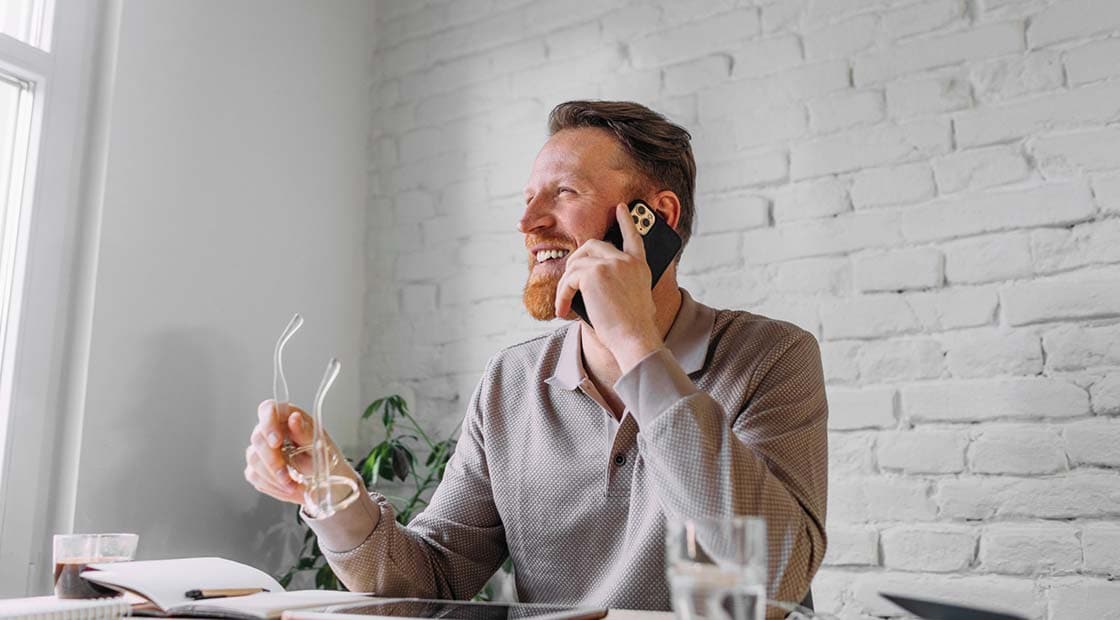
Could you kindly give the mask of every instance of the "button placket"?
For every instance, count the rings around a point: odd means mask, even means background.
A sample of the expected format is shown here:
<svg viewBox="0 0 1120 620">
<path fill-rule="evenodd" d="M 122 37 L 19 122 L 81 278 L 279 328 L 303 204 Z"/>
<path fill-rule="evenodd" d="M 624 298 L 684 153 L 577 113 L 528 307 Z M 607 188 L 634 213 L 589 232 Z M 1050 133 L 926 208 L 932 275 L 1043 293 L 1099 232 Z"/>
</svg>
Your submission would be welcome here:
<svg viewBox="0 0 1120 620">
<path fill-rule="evenodd" d="M 623 419 L 615 435 L 614 442 L 608 455 L 608 496 L 615 497 L 629 497 L 633 475 L 636 440 L 638 428 L 637 423 L 631 415 L 627 414 Z"/>
</svg>

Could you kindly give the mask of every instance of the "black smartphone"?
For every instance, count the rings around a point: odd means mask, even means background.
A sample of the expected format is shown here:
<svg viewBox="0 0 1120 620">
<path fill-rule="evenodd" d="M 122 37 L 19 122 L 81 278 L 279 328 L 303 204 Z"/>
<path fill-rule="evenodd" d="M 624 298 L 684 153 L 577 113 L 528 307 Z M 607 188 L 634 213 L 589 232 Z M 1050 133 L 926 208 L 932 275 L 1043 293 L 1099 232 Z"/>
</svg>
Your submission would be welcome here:
<svg viewBox="0 0 1120 620">
<path fill-rule="evenodd" d="M 682 241 L 678 234 L 643 201 L 639 199 L 629 203 L 628 207 L 633 221 L 642 237 L 647 263 L 651 272 L 651 288 L 655 286 L 664 272 L 679 253 Z M 620 226 L 616 220 L 603 239 L 621 250 L 623 249 L 623 238 Z M 577 291 L 572 301 L 571 307 L 588 325 L 592 325 L 587 313 L 581 292 Z"/>
</svg>

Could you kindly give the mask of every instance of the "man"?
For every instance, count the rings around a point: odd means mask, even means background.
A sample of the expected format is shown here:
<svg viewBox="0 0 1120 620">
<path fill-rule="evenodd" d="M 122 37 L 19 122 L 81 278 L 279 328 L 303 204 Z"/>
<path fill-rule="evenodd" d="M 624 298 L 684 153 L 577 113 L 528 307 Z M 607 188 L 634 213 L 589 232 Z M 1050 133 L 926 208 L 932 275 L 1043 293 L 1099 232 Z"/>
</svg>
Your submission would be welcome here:
<svg viewBox="0 0 1120 620">
<path fill-rule="evenodd" d="M 525 193 L 526 206 L 519 225 L 528 249 L 530 272 L 524 295 L 525 308 L 537 319 L 576 318 L 570 307 L 575 292 L 581 291 L 594 329 L 578 319 L 547 335 L 505 349 L 492 358 L 470 402 L 458 447 L 428 508 L 404 528 L 395 523 L 392 506 L 375 493 L 327 519 L 308 519 L 335 571 L 350 589 L 390 595 L 471 598 L 508 555 L 513 560 L 520 601 L 668 610 L 670 599 L 663 568 L 666 519 L 761 514 L 768 523 L 771 594 L 782 600 L 801 600 L 824 554 L 827 464 L 826 405 L 818 346 L 810 334 L 792 325 L 744 312 L 710 309 L 678 288 L 675 263 L 652 289 L 641 240 L 625 204 L 640 197 L 688 242 L 694 211 L 695 167 L 687 131 L 633 102 L 571 102 L 557 106 L 550 115 L 550 138 L 537 156 Z M 285 432 L 301 445 L 310 437 L 305 418 L 294 412 L 285 429 L 266 400 L 247 455 L 246 478 L 263 493 L 298 504 L 301 495 L 286 474 L 278 447 Z M 625 247 L 621 251 L 600 240 L 615 220 L 622 226 Z"/>
</svg>

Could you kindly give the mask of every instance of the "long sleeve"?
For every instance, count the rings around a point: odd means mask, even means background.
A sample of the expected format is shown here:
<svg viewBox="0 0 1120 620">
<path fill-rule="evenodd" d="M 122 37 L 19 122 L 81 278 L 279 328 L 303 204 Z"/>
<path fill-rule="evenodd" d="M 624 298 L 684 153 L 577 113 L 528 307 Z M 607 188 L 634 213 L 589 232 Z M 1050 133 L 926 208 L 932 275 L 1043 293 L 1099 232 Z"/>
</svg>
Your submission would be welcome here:
<svg viewBox="0 0 1120 620">
<path fill-rule="evenodd" d="M 639 447 L 657 483 L 661 505 L 668 516 L 680 518 L 761 515 L 767 521 L 770 594 L 782 600 L 800 601 L 824 556 L 827 489 L 827 408 L 819 350 L 811 334 L 797 329 L 776 343 L 755 366 L 735 368 L 736 362 L 728 362 L 730 374 L 712 385 L 710 395 L 697 387 L 666 348 L 649 355 L 615 383 L 615 390 L 640 423 Z"/>
<path fill-rule="evenodd" d="M 467 599 L 477 593 L 505 558 L 507 553 L 504 530 L 493 500 L 482 430 L 483 419 L 479 405 L 480 386 L 472 398 L 461 436 L 444 476 L 428 507 L 406 527 L 397 524 L 392 504 L 379 495 L 365 495 L 348 508 L 326 519 L 306 519 L 319 538 L 324 555 L 343 583 L 352 591 L 372 592 L 386 596 L 400 596 Z"/>
</svg>

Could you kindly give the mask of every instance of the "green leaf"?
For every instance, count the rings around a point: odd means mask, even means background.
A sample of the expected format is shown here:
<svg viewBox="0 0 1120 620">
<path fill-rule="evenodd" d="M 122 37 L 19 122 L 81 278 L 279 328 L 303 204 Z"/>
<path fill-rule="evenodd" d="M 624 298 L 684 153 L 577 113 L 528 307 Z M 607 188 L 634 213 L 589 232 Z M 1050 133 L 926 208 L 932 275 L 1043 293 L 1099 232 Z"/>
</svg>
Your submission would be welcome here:
<svg viewBox="0 0 1120 620">
<path fill-rule="evenodd" d="M 386 399 L 380 398 L 371 403 L 363 412 L 361 415 L 361 419 L 367 419 L 373 415 L 377 409 L 381 407 Z"/>
<path fill-rule="evenodd" d="M 405 481 L 408 475 L 412 470 L 412 462 L 413 456 L 410 451 L 405 448 L 402 445 L 398 444 L 392 448 L 392 468 L 394 473 L 401 481 Z"/>
</svg>

